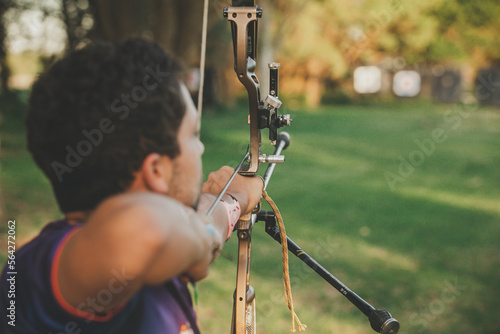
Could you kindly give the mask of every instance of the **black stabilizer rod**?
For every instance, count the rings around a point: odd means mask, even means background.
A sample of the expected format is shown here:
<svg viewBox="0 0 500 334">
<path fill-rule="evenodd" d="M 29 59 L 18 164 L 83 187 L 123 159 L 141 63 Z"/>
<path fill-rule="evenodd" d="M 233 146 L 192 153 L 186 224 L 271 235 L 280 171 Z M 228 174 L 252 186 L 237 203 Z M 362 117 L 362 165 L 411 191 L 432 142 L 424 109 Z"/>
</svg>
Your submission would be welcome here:
<svg viewBox="0 0 500 334">
<path fill-rule="evenodd" d="M 288 250 L 305 263 L 326 281 L 341 293 L 362 312 L 368 317 L 373 330 L 382 334 L 394 334 L 398 333 L 400 326 L 397 320 L 393 318 L 390 313 L 384 310 L 380 310 L 376 309 L 347 287 L 339 280 L 325 269 L 316 261 L 306 253 L 296 244 L 289 238 L 287 237 Z M 281 243 L 280 231 L 276 223 L 276 218 L 273 211 L 260 211 L 257 216 L 257 221 L 265 221 L 266 225 L 266 233 L 279 243 Z"/>
</svg>

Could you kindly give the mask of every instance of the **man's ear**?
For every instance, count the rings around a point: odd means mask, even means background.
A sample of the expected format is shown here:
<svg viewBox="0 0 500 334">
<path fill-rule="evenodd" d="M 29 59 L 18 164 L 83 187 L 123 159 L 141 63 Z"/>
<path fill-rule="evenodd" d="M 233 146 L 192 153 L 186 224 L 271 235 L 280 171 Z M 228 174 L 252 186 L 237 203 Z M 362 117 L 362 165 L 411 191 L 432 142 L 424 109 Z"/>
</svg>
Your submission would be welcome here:
<svg viewBox="0 0 500 334">
<path fill-rule="evenodd" d="M 169 184 L 173 174 L 173 163 L 171 159 L 165 155 L 161 155 L 157 153 L 150 153 L 144 160 L 140 171 L 142 175 L 144 186 L 148 189 L 154 192 L 162 193 L 166 193 L 169 189 Z"/>
</svg>

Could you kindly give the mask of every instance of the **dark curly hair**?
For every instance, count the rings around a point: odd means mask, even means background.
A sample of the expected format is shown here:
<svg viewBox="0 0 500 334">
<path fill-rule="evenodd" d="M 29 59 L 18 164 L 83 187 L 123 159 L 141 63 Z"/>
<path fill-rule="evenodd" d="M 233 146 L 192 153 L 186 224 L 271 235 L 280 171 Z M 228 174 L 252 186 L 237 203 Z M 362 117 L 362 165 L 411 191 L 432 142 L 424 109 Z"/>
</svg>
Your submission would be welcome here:
<svg viewBox="0 0 500 334">
<path fill-rule="evenodd" d="M 181 66 L 156 43 L 138 37 L 117 43 L 95 43 L 72 53 L 57 62 L 45 73 L 40 76 L 32 88 L 26 121 L 28 142 L 28 148 L 37 164 L 49 179 L 62 212 L 93 209 L 105 198 L 123 191 L 133 182 L 134 172 L 139 170 L 145 157 L 153 152 L 175 158 L 179 152 L 177 133 L 185 112 L 185 105 L 180 93 L 182 74 Z"/>
</svg>

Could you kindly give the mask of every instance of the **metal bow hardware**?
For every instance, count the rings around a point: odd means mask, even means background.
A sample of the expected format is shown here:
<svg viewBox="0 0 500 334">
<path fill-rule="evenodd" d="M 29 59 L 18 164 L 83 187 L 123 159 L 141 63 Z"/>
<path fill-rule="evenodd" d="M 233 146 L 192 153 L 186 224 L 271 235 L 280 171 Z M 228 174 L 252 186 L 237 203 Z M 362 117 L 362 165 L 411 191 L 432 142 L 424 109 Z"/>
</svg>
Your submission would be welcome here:
<svg viewBox="0 0 500 334">
<path fill-rule="evenodd" d="M 261 155 L 261 129 L 268 128 L 271 144 L 276 146 L 277 134 L 277 129 L 283 126 L 289 126 L 291 121 L 290 115 L 278 115 L 278 110 L 282 103 L 278 98 L 278 79 L 279 63 L 270 63 L 270 93 L 263 102 L 260 96 L 260 82 L 255 73 L 256 68 L 258 20 L 262 17 L 262 9 L 257 7 L 254 1 L 233 0 L 233 5 L 225 8 L 223 14 L 231 23 L 234 54 L 234 68 L 238 78 L 248 92 L 249 112 L 250 140 L 248 164 L 243 164 L 239 174 L 248 175 L 256 175 L 260 163 L 284 163 L 284 157 L 280 155 Z"/>
<path fill-rule="evenodd" d="M 248 91 L 250 140 L 248 159 L 244 158 L 237 170 L 242 175 L 252 176 L 257 173 L 260 163 L 270 163 L 264 178 L 265 188 L 268 183 L 276 163 L 283 163 L 285 159 L 280 152 L 287 147 L 289 142 L 289 136 L 284 133 L 280 136 L 279 144 L 277 146 L 278 128 L 290 125 L 291 120 L 289 115 L 279 115 L 278 110 L 282 104 L 278 97 L 278 79 L 279 63 L 269 63 L 270 75 L 270 92 L 264 101 L 261 101 L 259 80 L 255 73 L 256 68 L 258 21 L 262 16 L 262 9 L 255 6 L 255 1 L 239 0 L 233 0 L 232 5 L 225 8 L 223 14 L 231 24 L 234 56 L 234 69 L 239 80 Z M 257 219 L 258 207 L 254 213 L 241 217 L 235 228 L 238 236 L 238 262 L 236 288 L 234 298 L 231 334 L 255 334 L 255 295 L 254 290 L 249 284 L 249 272 L 252 228 Z M 271 144 L 276 146 L 274 154 L 269 156 L 261 154 L 261 131 L 261 130 L 268 127 Z"/>
</svg>

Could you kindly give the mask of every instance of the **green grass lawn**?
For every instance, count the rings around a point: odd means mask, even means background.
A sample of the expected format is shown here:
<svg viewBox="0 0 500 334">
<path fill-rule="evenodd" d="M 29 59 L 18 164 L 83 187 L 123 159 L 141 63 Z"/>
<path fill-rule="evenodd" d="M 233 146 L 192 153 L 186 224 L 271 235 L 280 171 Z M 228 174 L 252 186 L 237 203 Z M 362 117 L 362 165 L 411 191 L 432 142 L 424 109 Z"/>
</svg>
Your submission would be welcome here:
<svg viewBox="0 0 500 334">
<path fill-rule="evenodd" d="M 375 307 L 388 310 L 401 324 L 401 334 L 418 333 L 463 334 L 467 333 L 498 334 L 500 330 L 498 315 L 500 295 L 500 171 L 500 111 L 481 107 L 402 102 L 388 105 L 326 107 L 318 110 L 292 110 L 291 145 L 286 151 L 286 163 L 277 167 L 268 189 L 283 215 L 288 235 L 346 285 Z M 21 113 L 14 114 L 12 108 L 23 109 L 22 105 L 7 101 L 1 105 L 1 187 L 5 210 L 0 231 L 6 233 L 6 218 L 17 218 L 20 238 L 26 240 L 48 220 L 58 214 L 48 185 L 25 152 Z M 295 258 L 290 258 L 290 272 L 296 312 L 310 333 L 372 333 L 367 318 L 338 292 Z M 288 333 L 291 328 L 291 318 L 283 297 L 280 245 L 265 234 L 263 222 L 254 226 L 250 281 L 257 294 L 258 333 Z M 248 140 L 245 109 L 235 108 L 217 113 L 206 111 L 202 126 L 202 138 L 205 143 L 204 168 L 207 173 L 225 164 L 235 166 L 244 154 Z M 221 257 L 215 261 L 210 277 L 198 285 L 199 301 L 198 310 L 201 326 L 205 333 L 229 333 L 237 263 Z M 237 258 L 237 243 L 232 237 L 224 249 L 232 258 Z M 265 153 L 273 153 L 266 141 L 262 146 Z M 5 254 L 6 245 L 2 242 L 0 251 Z"/>
</svg>

